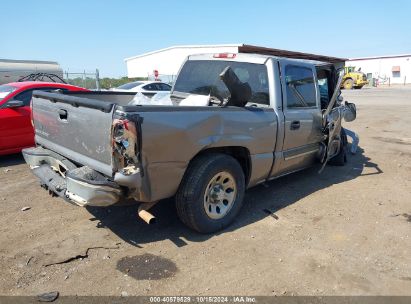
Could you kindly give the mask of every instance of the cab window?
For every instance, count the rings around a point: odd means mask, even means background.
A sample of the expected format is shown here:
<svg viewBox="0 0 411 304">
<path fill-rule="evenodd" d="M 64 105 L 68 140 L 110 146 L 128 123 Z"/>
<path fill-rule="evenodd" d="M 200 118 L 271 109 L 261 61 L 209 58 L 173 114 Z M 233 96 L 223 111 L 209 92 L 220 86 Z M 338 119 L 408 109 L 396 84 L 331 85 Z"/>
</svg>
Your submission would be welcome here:
<svg viewBox="0 0 411 304">
<path fill-rule="evenodd" d="M 189 60 L 184 65 L 176 81 L 174 88 L 175 92 L 203 95 L 210 95 L 215 96 L 222 100 L 226 99 L 230 96 L 230 92 L 219 76 L 224 69 L 229 66 L 233 71 L 241 82 L 248 83 L 251 89 L 251 97 L 247 102 L 259 105 L 269 105 L 269 92 L 267 68 L 264 64 L 256 64 L 252 63 L 212 60 Z"/>
</svg>

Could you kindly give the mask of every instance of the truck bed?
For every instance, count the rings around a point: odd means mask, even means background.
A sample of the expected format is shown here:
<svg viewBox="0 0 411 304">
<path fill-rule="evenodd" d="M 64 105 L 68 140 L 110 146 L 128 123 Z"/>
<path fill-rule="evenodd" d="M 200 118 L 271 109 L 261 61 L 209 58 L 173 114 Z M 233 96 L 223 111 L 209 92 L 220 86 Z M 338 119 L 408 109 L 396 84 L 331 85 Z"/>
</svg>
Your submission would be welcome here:
<svg viewBox="0 0 411 304">
<path fill-rule="evenodd" d="M 147 106 L 124 106 L 131 94 L 99 92 L 67 94 L 57 93 L 34 92 L 33 97 L 33 117 L 36 134 L 35 139 L 37 144 L 67 158 L 78 166 L 86 166 L 114 180 L 122 173 L 129 162 L 136 162 L 144 176 L 142 180 L 144 191 L 139 192 L 139 200 L 148 201 L 169 197 L 174 194 L 191 159 L 204 150 L 231 147 L 244 148 L 250 163 L 253 167 L 252 174 L 248 178 L 249 186 L 266 179 L 272 167 L 276 138 L 278 120 L 273 108 L 241 107 L 211 107 Z M 124 132 L 121 137 L 116 136 L 115 125 L 120 121 L 127 121 L 137 127 L 133 132 Z M 134 150 L 127 152 L 129 146 L 137 146 Z"/>
</svg>

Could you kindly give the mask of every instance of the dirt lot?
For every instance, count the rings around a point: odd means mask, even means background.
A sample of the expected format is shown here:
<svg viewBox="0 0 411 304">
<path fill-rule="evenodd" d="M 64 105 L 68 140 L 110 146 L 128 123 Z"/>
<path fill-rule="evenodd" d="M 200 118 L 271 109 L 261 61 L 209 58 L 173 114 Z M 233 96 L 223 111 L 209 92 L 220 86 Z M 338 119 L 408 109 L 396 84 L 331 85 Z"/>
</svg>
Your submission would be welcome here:
<svg viewBox="0 0 411 304">
<path fill-rule="evenodd" d="M 42 189 L 19 155 L 0 157 L 0 295 L 33 295 L 58 289 L 61 295 L 216 295 L 242 294 L 265 295 L 411 295 L 411 88 L 367 89 L 344 92 L 345 99 L 357 102 L 358 114 L 356 122 L 345 125 L 360 134 L 361 139 L 358 154 L 350 157 L 346 167 L 328 167 L 320 176 L 314 168 L 258 186 L 247 193 L 245 205 L 238 220 L 228 229 L 215 235 L 199 235 L 185 228 L 177 218 L 172 200 L 163 201 L 153 209 L 159 220 L 155 226 L 149 226 L 138 219 L 136 206 L 117 207 L 106 209 L 87 209 L 74 206 L 52 197 Z M 20 211 L 25 205 L 32 209 Z"/>
</svg>

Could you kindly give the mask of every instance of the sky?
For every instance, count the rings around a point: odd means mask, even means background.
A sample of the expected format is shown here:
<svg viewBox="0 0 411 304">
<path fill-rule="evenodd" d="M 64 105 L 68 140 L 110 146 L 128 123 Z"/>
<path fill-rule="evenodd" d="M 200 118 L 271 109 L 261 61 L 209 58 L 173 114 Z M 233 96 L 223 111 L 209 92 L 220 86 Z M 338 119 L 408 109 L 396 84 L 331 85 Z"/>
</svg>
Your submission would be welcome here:
<svg viewBox="0 0 411 304">
<path fill-rule="evenodd" d="M 0 30 L 0 58 L 5 59 L 57 60 L 63 68 L 71 72 L 99 70 L 102 77 L 116 77 L 127 76 L 125 58 L 175 45 L 196 44 L 224 44 L 241 43 L 348 58 L 411 53 L 411 24 L 410 19 L 411 1 L 407 0 L 384 1 L 358 0 L 331 1 L 307 0 L 280 1 L 268 0 L 210 0 L 204 1 L 190 0 L 158 0 L 152 1 L 112 0 L 31 0 L 0 0 L 2 14 Z"/>
</svg>

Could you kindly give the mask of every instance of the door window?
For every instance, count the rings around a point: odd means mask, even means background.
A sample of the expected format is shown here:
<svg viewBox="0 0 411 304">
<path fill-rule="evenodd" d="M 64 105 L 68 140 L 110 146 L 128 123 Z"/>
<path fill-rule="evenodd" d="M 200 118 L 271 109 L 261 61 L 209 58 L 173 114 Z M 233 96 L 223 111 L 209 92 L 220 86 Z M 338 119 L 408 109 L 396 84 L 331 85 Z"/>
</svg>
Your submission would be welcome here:
<svg viewBox="0 0 411 304">
<path fill-rule="evenodd" d="M 162 91 L 171 91 L 171 86 L 167 84 L 163 83 L 159 84 L 161 88 Z"/>
<path fill-rule="evenodd" d="M 314 79 L 314 75 L 312 69 L 305 67 L 292 65 L 288 65 L 285 69 L 285 82 L 286 86 L 287 108 L 307 108 L 316 107 L 316 91 Z"/>
<path fill-rule="evenodd" d="M 24 105 L 25 106 L 29 106 L 32 96 L 33 90 L 27 90 L 14 96 L 12 100 L 16 100 L 23 101 Z"/>
<path fill-rule="evenodd" d="M 149 84 L 145 86 L 142 88 L 148 91 L 155 91 L 157 90 L 154 84 Z"/>
<path fill-rule="evenodd" d="M 32 98 L 32 94 L 34 90 L 46 91 L 59 90 L 60 90 L 64 92 L 70 91 L 68 89 L 55 87 L 44 87 L 40 88 L 37 88 L 24 91 L 14 96 L 12 100 L 19 100 L 24 102 L 24 106 L 29 106 Z"/>
<path fill-rule="evenodd" d="M 118 89 L 129 90 L 134 88 L 144 83 L 142 82 L 130 82 L 132 83 L 127 83 L 122 85 L 116 88 Z"/>
</svg>

